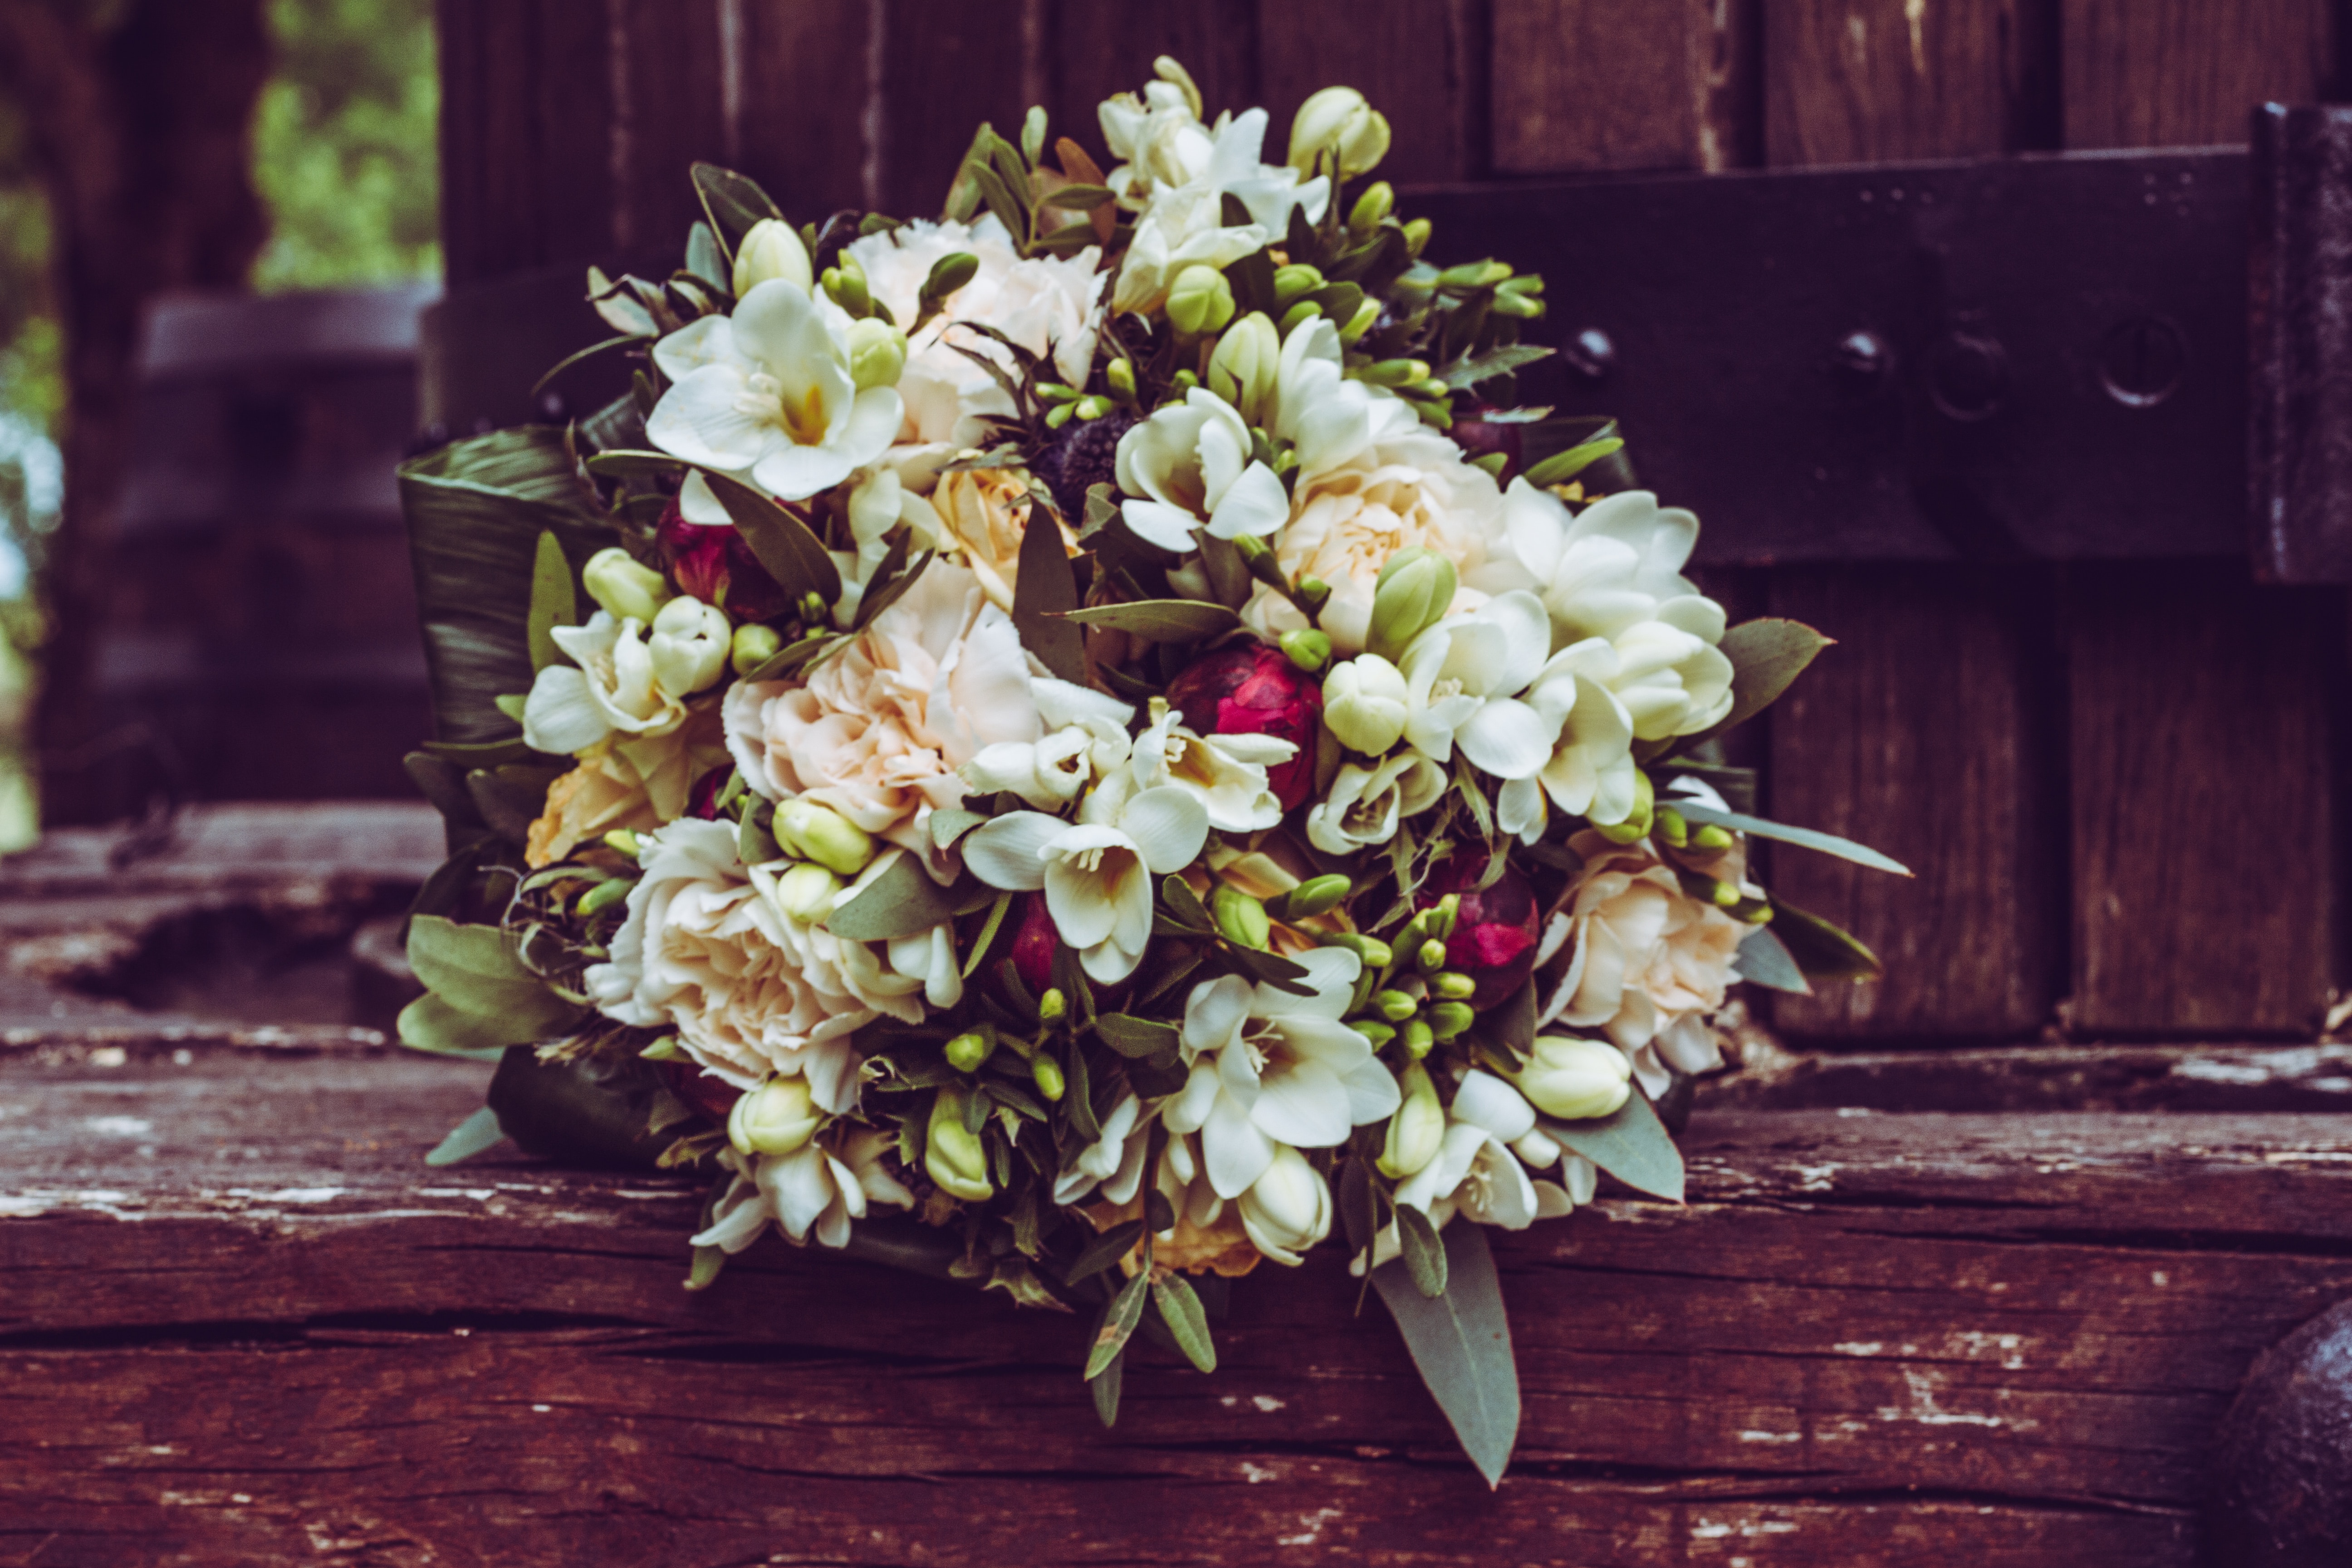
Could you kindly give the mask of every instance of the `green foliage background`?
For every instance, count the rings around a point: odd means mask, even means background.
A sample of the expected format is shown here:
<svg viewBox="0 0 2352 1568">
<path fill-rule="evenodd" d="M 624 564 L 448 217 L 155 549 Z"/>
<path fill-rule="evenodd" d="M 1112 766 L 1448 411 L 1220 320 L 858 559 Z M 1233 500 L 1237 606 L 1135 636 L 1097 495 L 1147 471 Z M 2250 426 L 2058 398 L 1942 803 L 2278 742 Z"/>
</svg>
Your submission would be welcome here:
<svg viewBox="0 0 2352 1568">
<path fill-rule="evenodd" d="M 278 58 L 257 108 L 253 131 L 254 182 L 271 216 L 271 234 L 252 271 L 257 291 L 371 286 L 438 275 L 436 88 L 432 0 L 271 0 L 269 17 Z M 21 739 L 32 689 L 31 657 L 40 638 L 36 578 L 43 537 L 56 524 L 55 439 L 65 400 L 59 336 L 49 275 L 49 209 L 35 176 L 17 106 L 0 94 L 0 854 L 24 845 L 36 828 Z"/>
</svg>

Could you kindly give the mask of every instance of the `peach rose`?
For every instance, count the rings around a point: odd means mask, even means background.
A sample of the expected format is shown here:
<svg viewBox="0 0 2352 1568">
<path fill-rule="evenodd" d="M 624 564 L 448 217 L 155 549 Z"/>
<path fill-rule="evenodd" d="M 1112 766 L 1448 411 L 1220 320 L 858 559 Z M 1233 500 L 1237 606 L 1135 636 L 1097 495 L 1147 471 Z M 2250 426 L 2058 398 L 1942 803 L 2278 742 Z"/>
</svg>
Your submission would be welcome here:
<svg viewBox="0 0 2352 1568">
<path fill-rule="evenodd" d="M 717 702 L 705 702 L 690 710 L 681 728 L 651 740 L 615 735 L 581 753 L 579 766 L 551 783 L 541 815 L 530 827 L 526 847 L 526 864 L 535 869 L 568 858 L 576 848 L 618 828 L 646 832 L 684 815 L 692 784 L 707 771 L 726 765 L 729 757 Z"/>
<path fill-rule="evenodd" d="M 1029 476 L 1015 469 L 979 469 L 943 472 L 929 498 L 950 547 L 960 552 L 992 605 L 1010 613 L 1017 581 L 1019 554 L 1026 527 L 1036 512 L 1028 496 Z M 1068 556 L 1080 553 L 1075 531 L 1056 519 Z"/>
</svg>

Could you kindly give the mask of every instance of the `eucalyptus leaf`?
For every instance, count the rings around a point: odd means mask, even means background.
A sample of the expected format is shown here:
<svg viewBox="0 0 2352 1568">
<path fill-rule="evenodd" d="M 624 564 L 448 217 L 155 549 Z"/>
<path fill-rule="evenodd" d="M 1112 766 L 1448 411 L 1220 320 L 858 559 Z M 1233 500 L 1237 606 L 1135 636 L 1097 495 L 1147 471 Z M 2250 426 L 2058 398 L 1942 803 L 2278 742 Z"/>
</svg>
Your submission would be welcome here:
<svg viewBox="0 0 2352 1568">
<path fill-rule="evenodd" d="M 885 1217 L 862 1220 L 853 1226 L 849 1241 L 842 1249 L 843 1255 L 941 1280 L 953 1278 L 950 1268 L 962 1256 L 962 1247 L 945 1231 L 908 1219 Z"/>
<path fill-rule="evenodd" d="M 1111 1301 L 1090 1351 L 1084 1375 L 1090 1381 L 1099 1375 L 1122 1351 L 1139 1321 L 1149 1289 L 1150 1278 L 1148 1269 L 1132 1277 Z"/>
<path fill-rule="evenodd" d="M 1759 617 L 1727 628 L 1717 648 L 1733 664 L 1733 707 L 1723 721 L 1686 743 L 1695 743 L 1748 721 L 1777 700 L 1832 640 L 1799 621 Z"/>
<path fill-rule="evenodd" d="M 1534 344 L 1501 344 L 1478 354 L 1464 357 L 1446 369 L 1440 377 L 1448 388 L 1457 391 L 1468 390 L 1485 381 L 1507 374 L 1551 354 L 1554 350 Z"/>
<path fill-rule="evenodd" d="M 1203 1306 L 1188 1280 L 1180 1273 L 1170 1273 L 1154 1281 L 1151 1288 L 1154 1302 L 1177 1346 L 1201 1373 L 1213 1373 L 1217 1366 L 1215 1350 Z"/>
<path fill-rule="evenodd" d="M 1100 1422 L 1107 1429 L 1115 1426 L 1123 1381 L 1123 1354 L 1113 1357 L 1101 1373 L 1088 1381 L 1088 1387 Z"/>
<path fill-rule="evenodd" d="M 1883 973 L 1883 965 L 1872 950 L 1848 932 L 1821 918 L 1776 899 L 1770 929 L 1782 943 L 1802 973 L 1810 980 L 1858 980 L 1874 978 Z"/>
<path fill-rule="evenodd" d="M 449 831 L 484 826 L 481 814 L 466 784 L 466 768 L 445 758 L 422 751 L 409 752 L 404 759 L 404 770 L 431 805 L 441 814 Z"/>
<path fill-rule="evenodd" d="M 1199 641 L 1232 631 L 1241 625 L 1239 615 L 1221 605 L 1188 599 L 1170 599 L 1092 606 L 1071 611 L 1062 617 L 1067 621 L 1124 632 L 1150 641 L 1185 643 Z"/>
<path fill-rule="evenodd" d="M 1087 211 L 1114 199 L 1114 193 L 1107 186 L 1085 184 L 1065 185 L 1044 196 L 1042 205 L 1075 211 Z"/>
<path fill-rule="evenodd" d="M 535 1037 L 502 1018 L 462 1012 L 429 992 L 406 1003 L 396 1020 L 396 1036 L 404 1046 L 425 1053 L 481 1060 L 497 1060 L 509 1046 L 535 1044 Z"/>
<path fill-rule="evenodd" d="M 1662 799 L 1692 822 L 1717 826 L 1828 854 L 1875 869 L 1906 877 L 1913 875 L 1907 868 L 1874 849 L 1836 836 L 1776 823 L 1739 813 L 1719 810 L 1690 799 L 1668 795 Z"/>
<path fill-rule="evenodd" d="M 1020 551 L 1012 616 L 1022 645 L 1039 658 L 1055 677 L 1081 685 L 1087 684 L 1087 667 L 1082 629 L 1064 617 L 1079 607 L 1080 600 L 1074 570 L 1065 547 L 1060 528 L 1045 509 L 1032 505 Z"/>
<path fill-rule="evenodd" d="M 530 827 L 542 811 L 549 784 L 566 769 L 561 764 L 508 763 L 492 768 L 470 770 L 465 776 L 466 788 L 482 820 L 503 836 L 520 844 L 526 841 Z"/>
<path fill-rule="evenodd" d="M 1176 1048 L 1180 1039 L 1179 1030 L 1172 1025 L 1118 1013 L 1108 1013 L 1097 1016 L 1094 1025 L 1098 1037 L 1120 1056 L 1135 1058 L 1147 1058 Z"/>
<path fill-rule="evenodd" d="M 833 935 L 845 940 L 879 941 L 918 934 L 955 915 L 953 894 L 932 880 L 915 856 L 904 853 L 847 903 L 836 909 L 824 923 Z"/>
<path fill-rule="evenodd" d="M 901 535 L 882 564 L 880 586 L 869 585 L 868 592 L 860 599 L 855 623 L 857 629 L 864 629 L 914 585 L 937 555 L 937 551 L 926 551 L 908 570 L 897 570 L 903 558 L 907 542 L 905 535 Z"/>
<path fill-rule="evenodd" d="M 1214 934 L 1214 922 L 1198 896 L 1180 876 L 1172 874 L 1163 879 L 1161 889 L 1163 901 L 1170 914 L 1180 925 L 1202 934 Z"/>
<path fill-rule="evenodd" d="M 1443 1297 L 1448 1288 L 1447 1257 L 1440 1232 L 1424 1211 L 1412 1205 L 1400 1203 L 1396 1208 L 1402 1258 L 1421 1294 L 1432 1298 Z"/>
<path fill-rule="evenodd" d="M 795 603 L 813 593 L 827 606 L 841 597 L 839 570 L 821 542 L 800 518 L 773 500 L 726 475 L 704 469 L 705 479 L 756 558 Z"/>
<path fill-rule="evenodd" d="M 530 1047 L 519 1045 L 505 1052 L 486 1097 L 509 1136 L 529 1154 L 582 1163 L 651 1171 L 672 1138 L 647 1131 L 653 1103 L 666 1082 L 649 1065 L 629 1064 L 609 1073 L 583 1063 L 541 1062 Z"/>
<path fill-rule="evenodd" d="M 780 680 L 821 658 L 845 638 L 842 636 L 829 633 L 814 633 L 785 647 L 742 676 L 743 682 L 755 683 Z"/>
<path fill-rule="evenodd" d="M 486 1106 L 478 1110 L 450 1131 L 425 1158 L 426 1166 L 438 1168 L 458 1163 L 485 1152 L 506 1140 L 494 1110 Z"/>
<path fill-rule="evenodd" d="M 1812 989 L 1788 947 L 1769 926 L 1759 926 L 1750 931 L 1739 944 L 1732 964 L 1733 971 L 1746 980 L 1758 984 L 1797 994 L 1811 994 Z"/>
<path fill-rule="evenodd" d="M 752 225 L 764 218 L 782 219 L 782 212 L 757 183 L 741 174 L 709 163 L 697 162 L 691 165 L 690 175 L 710 221 L 730 257 Z"/>
<path fill-rule="evenodd" d="M 933 811 L 929 819 L 929 830 L 933 845 L 942 849 L 952 847 L 966 833 L 990 820 L 985 815 L 959 808 L 940 808 Z"/>
<path fill-rule="evenodd" d="M 1139 1219 L 1121 1223 L 1094 1237 L 1080 1252 L 1063 1276 L 1066 1283 L 1075 1285 L 1111 1267 L 1131 1251 L 1143 1234 L 1146 1222 Z"/>
<path fill-rule="evenodd" d="M 534 672 L 568 660 L 551 636 L 552 629 L 578 625 L 574 577 L 559 539 L 552 531 L 542 531 L 538 537 L 526 629 L 527 643 Z"/>
<path fill-rule="evenodd" d="M 1623 1106 L 1608 1117 L 1570 1121 L 1543 1121 L 1542 1129 L 1556 1141 L 1631 1186 L 1672 1202 L 1685 1201 L 1685 1170 L 1677 1146 L 1645 1094 L 1635 1085 Z"/>
<path fill-rule="evenodd" d="M 727 253 L 719 244 L 710 225 L 706 222 L 697 222 L 690 230 L 685 258 L 686 270 L 713 289 L 723 293 L 731 292 L 731 269 Z"/>
<path fill-rule="evenodd" d="M 1507 1317 L 1496 1274 L 1482 1226 L 1463 1220 L 1442 1232 L 1446 1260 L 1446 1289 L 1439 1298 L 1424 1296 L 1401 1258 L 1372 1271 L 1371 1280 L 1394 1318 L 1417 1368 L 1468 1457 L 1492 1489 L 1499 1485 L 1515 1445 L 1520 1416 L 1520 1399 Z"/>
<path fill-rule="evenodd" d="M 406 955 L 417 980 L 446 1005 L 478 1017 L 497 1019 L 515 1032 L 513 1043 L 550 1037 L 575 1018 L 581 1009 L 556 995 L 522 963 L 515 935 L 499 927 L 459 923 L 436 915 L 418 915 L 410 920 Z"/>
</svg>

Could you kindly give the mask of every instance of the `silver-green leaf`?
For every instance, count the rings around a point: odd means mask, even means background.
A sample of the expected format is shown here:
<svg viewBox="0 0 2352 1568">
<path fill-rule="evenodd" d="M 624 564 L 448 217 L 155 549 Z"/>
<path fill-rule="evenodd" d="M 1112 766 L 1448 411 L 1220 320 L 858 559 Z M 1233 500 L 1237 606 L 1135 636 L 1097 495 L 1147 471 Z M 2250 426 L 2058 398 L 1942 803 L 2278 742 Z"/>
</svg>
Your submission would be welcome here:
<svg viewBox="0 0 2352 1568">
<path fill-rule="evenodd" d="M 1443 1232 L 1448 1284 L 1441 1297 L 1424 1296 L 1401 1258 L 1372 1271 L 1372 1282 L 1393 1316 L 1420 1373 L 1472 1462 L 1492 1488 L 1498 1486 L 1514 1447 L 1520 1417 L 1520 1400 L 1508 1326 L 1497 1277 L 1482 1227 L 1465 1219 Z"/>
<path fill-rule="evenodd" d="M 1623 1106 L 1608 1117 L 1571 1121 L 1543 1121 L 1542 1129 L 1557 1142 L 1631 1186 L 1672 1202 L 1685 1201 L 1685 1168 L 1677 1146 L 1644 1093 L 1636 1085 Z"/>
</svg>

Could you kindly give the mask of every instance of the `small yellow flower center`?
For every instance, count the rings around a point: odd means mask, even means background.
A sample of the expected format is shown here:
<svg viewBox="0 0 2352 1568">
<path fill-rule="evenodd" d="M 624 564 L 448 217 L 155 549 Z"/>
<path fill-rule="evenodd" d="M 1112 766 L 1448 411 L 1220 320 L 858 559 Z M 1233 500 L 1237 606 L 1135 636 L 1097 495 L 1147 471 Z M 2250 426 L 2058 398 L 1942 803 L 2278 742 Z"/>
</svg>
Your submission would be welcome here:
<svg viewBox="0 0 2352 1568">
<path fill-rule="evenodd" d="M 764 423 L 781 425 L 798 445 L 822 445 L 828 429 L 820 389 L 813 383 L 797 406 L 785 397 L 781 381 L 770 373 L 754 371 L 746 379 L 745 390 L 736 396 L 736 411 Z"/>
</svg>

